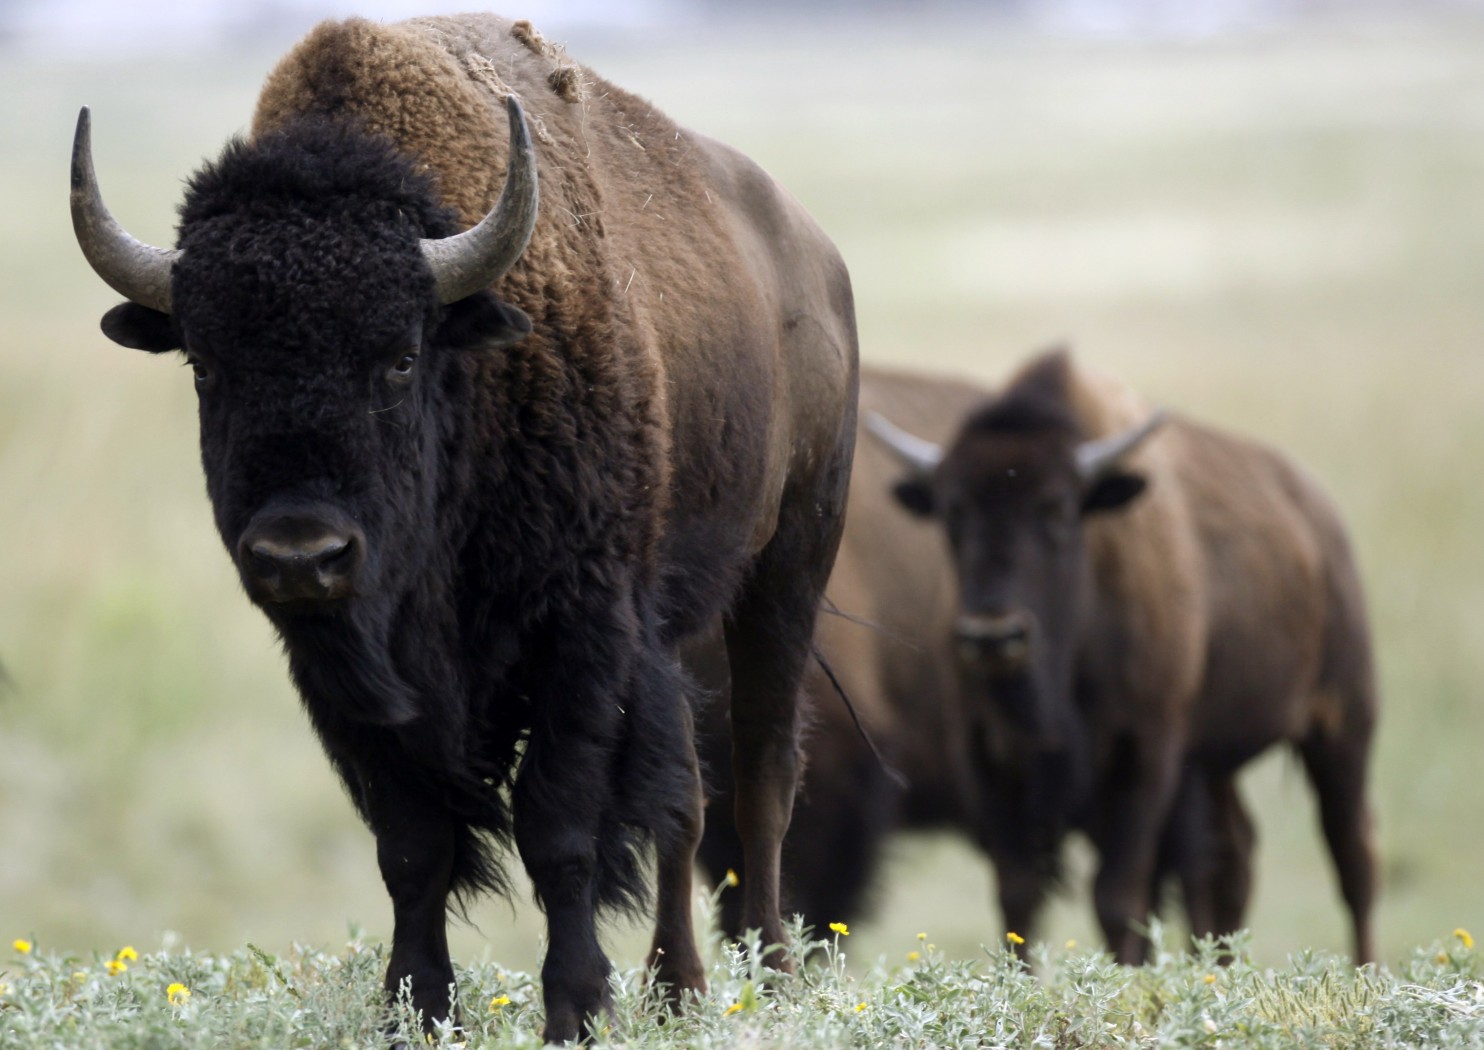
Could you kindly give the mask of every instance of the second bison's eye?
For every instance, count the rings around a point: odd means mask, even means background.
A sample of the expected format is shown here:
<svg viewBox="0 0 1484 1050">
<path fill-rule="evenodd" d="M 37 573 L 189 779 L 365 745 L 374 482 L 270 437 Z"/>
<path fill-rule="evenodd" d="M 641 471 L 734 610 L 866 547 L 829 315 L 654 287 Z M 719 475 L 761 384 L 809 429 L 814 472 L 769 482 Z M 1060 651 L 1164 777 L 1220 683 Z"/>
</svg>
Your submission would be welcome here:
<svg viewBox="0 0 1484 1050">
<path fill-rule="evenodd" d="M 387 377 L 390 382 L 397 383 L 406 383 L 414 373 L 419 353 L 415 351 L 408 351 L 400 356 L 388 371 Z"/>
<path fill-rule="evenodd" d="M 198 357 L 192 354 L 187 356 L 186 362 L 192 369 L 196 385 L 201 388 L 210 381 L 212 373 L 208 366 Z"/>
</svg>

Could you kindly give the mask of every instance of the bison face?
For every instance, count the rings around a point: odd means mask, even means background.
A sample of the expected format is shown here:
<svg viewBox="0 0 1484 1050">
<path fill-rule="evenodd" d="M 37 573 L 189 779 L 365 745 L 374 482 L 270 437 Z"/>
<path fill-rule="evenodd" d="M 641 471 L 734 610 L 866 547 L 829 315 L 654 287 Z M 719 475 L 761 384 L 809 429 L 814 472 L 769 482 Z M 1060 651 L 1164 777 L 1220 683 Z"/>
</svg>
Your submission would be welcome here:
<svg viewBox="0 0 1484 1050">
<path fill-rule="evenodd" d="M 996 718 L 1049 748 L 1065 743 L 1075 718 L 1072 700 L 1073 660 L 1085 603 L 1088 577 L 1083 515 L 1125 501 L 1137 492 L 1138 482 L 1129 475 L 1088 484 L 1080 477 L 1075 464 L 1076 438 L 1064 433 L 1000 433 L 973 428 L 961 433 L 931 476 L 904 480 L 895 491 L 904 505 L 942 521 L 952 551 L 959 588 L 959 606 L 954 628 L 955 649 L 969 695 L 988 696 Z"/>
<path fill-rule="evenodd" d="M 1082 441 L 1066 396 L 1065 360 L 1057 355 L 968 419 L 947 450 L 874 423 L 869 424 L 913 469 L 894 489 L 898 501 L 913 513 L 941 521 L 952 549 L 959 589 L 959 607 L 954 629 L 955 650 L 972 696 L 988 694 L 999 717 L 1046 746 L 1056 745 L 1075 732 L 1076 717 L 1072 691 L 1078 639 L 1091 595 L 1084 525 L 1088 517 L 1125 506 L 1145 489 L 1144 477 L 1120 467 L 1120 461 L 1158 422 L 1105 441 Z"/>
<path fill-rule="evenodd" d="M 361 640 L 347 657 L 369 663 L 384 654 L 392 617 L 407 594 L 440 568 L 454 523 L 438 512 L 440 495 L 451 486 L 449 458 L 467 424 L 469 356 L 517 341 L 531 329 L 527 316 L 484 291 L 515 263 L 530 237 L 536 206 L 534 157 L 519 104 L 511 99 L 511 155 L 505 191 L 486 220 L 460 235 L 427 182 L 391 145 L 343 124 L 312 118 L 229 148 L 192 179 L 182 211 L 178 249 L 156 250 L 129 238 L 103 208 L 92 173 L 85 110 L 74 151 L 73 212 L 79 240 L 98 273 L 131 299 L 104 316 L 103 331 L 121 345 L 152 351 L 183 350 L 199 397 L 202 459 L 217 524 L 249 594 L 285 633 L 316 630 L 319 647 L 344 644 L 305 622 L 339 621 Z"/>
</svg>

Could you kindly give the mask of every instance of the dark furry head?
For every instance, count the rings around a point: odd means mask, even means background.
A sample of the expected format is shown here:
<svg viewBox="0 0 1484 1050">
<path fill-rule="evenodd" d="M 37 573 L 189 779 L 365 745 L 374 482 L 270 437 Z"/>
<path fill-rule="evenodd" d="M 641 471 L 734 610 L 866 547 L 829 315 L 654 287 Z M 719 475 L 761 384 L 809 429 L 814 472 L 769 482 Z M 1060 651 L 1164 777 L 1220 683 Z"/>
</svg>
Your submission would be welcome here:
<svg viewBox="0 0 1484 1050">
<path fill-rule="evenodd" d="M 499 348 L 530 330 L 524 315 L 483 292 L 441 308 L 419 242 L 457 232 L 454 217 L 435 198 L 431 181 L 384 139 L 368 136 L 349 123 L 313 115 L 249 141 L 235 140 L 190 180 L 182 210 L 170 318 L 129 302 L 108 313 L 104 331 L 127 345 L 155 351 L 182 348 L 193 366 L 200 404 L 202 458 L 217 524 L 253 599 L 265 608 L 293 651 L 298 627 L 315 652 L 360 653 L 356 661 L 297 660 L 305 696 L 369 721 L 399 722 L 415 716 L 415 691 L 387 648 L 398 616 L 447 587 L 452 574 L 449 531 L 459 525 L 435 510 L 454 480 L 447 456 L 452 437 L 467 426 L 468 400 L 454 396 L 467 382 L 466 351 Z"/>
</svg>

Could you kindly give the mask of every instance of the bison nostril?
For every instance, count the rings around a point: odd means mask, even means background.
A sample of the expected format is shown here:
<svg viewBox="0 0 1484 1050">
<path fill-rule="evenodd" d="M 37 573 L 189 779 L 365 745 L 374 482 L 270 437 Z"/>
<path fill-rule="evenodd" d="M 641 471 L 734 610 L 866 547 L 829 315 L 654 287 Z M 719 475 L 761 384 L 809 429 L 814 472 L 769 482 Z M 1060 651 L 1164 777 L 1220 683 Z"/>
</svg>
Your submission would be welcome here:
<svg viewBox="0 0 1484 1050">
<path fill-rule="evenodd" d="M 1029 654 L 1031 639 L 1031 630 L 1028 618 L 1020 614 L 1012 613 L 998 616 L 978 615 L 967 615 L 960 618 L 954 628 L 960 658 L 970 663 L 991 662 L 1009 667 L 1021 664 Z"/>
<path fill-rule="evenodd" d="M 355 554 L 354 550 L 355 542 L 353 538 L 347 537 L 332 544 L 328 544 L 317 553 L 317 568 L 322 578 L 332 578 L 348 575 L 354 568 Z"/>
<path fill-rule="evenodd" d="M 351 596 L 363 557 L 364 541 L 357 530 L 329 527 L 317 521 L 285 517 L 274 519 L 251 530 L 239 547 L 243 575 L 258 598 L 274 602 L 323 601 Z"/>
<path fill-rule="evenodd" d="M 271 579 L 278 574 L 278 564 L 270 555 L 256 545 L 249 551 L 248 568 L 252 575 L 260 579 L 267 580 Z"/>
</svg>

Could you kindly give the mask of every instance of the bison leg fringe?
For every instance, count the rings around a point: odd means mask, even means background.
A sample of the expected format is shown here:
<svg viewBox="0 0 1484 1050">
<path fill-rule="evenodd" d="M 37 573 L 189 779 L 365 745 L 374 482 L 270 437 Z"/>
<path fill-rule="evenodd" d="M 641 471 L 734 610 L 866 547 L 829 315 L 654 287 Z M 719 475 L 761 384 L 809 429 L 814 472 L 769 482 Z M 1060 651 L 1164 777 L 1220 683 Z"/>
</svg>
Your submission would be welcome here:
<svg viewBox="0 0 1484 1050">
<path fill-rule="evenodd" d="M 657 647 L 647 647 L 633 674 L 625 709 L 625 727 L 614 777 L 617 788 L 611 816 L 598 843 L 598 900 L 601 907 L 634 916 L 648 908 L 650 896 L 646 867 L 647 848 L 654 843 L 663 851 L 685 845 L 689 813 L 700 787 L 691 756 L 689 703 L 696 690 L 677 662 Z"/>
</svg>

